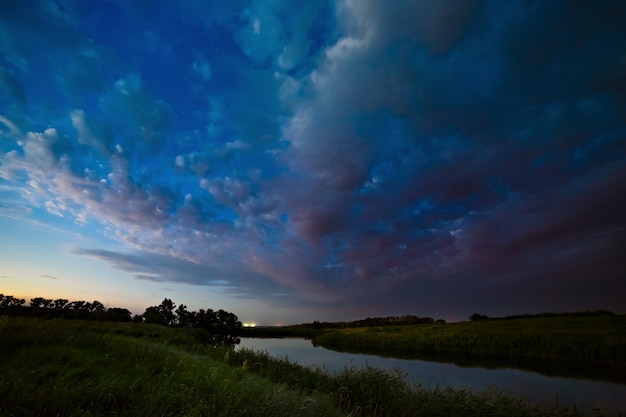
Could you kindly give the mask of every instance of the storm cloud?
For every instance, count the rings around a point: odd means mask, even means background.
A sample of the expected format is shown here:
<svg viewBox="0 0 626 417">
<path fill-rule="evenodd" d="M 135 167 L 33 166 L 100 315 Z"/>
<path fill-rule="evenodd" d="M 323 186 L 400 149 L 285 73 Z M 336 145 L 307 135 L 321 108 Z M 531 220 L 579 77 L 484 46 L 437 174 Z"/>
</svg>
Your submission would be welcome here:
<svg viewBox="0 0 626 417">
<path fill-rule="evenodd" d="M 43 2 L 2 2 L 0 16 L 0 215 L 9 216 L 15 207 L 28 207 L 34 216 L 63 228 L 95 227 L 102 236 L 122 243 L 127 250 L 118 252 L 96 247 L 75 248 L 74 253 L 100 260 L 144 280 L 181 282 L 204 287 L 221 286 L 236 297 L 266 299 L 276 293 L 291 294 L 303 309 L 336 312 L 337 317 L 412 313 L 462 318 L 475 311 L 491 314 L 604 308 L 622 310 L 621 297 L 626 291 L 626 264 L 620 250 L 626 246 L 626 32 L 621 17 L 626 15 L 626 4 L 610 1 L 346 1 L 309 2 L 300 7 L 280 1 L 198 2 L 144 6 L 133 2 Z"/>
</svg>

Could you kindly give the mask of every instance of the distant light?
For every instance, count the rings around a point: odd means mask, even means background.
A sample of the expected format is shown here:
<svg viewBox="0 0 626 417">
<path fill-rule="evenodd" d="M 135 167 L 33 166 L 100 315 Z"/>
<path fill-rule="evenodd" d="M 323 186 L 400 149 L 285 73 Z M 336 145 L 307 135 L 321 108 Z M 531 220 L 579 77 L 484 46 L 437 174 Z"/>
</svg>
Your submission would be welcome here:
<svg viewBox="0 0 626 417">
<path fill-rule="evenodd" d="M 256 323 L 243 323 L 243 326 L 246 327 L 256 327 Z"/>
</svg>

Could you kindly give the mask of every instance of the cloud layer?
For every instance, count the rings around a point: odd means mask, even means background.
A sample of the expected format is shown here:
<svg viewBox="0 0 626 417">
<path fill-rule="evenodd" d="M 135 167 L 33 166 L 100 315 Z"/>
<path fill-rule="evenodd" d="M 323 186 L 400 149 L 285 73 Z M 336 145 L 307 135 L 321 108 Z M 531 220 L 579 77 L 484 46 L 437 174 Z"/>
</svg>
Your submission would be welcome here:
<svg viewBox="0 0 626 417">
<path fill-rule="evenodd" d="M 0 5 L 0 215 L 11 216 L 17 209 L 66 228 L 93 226 L 104 236 L 127 244 L 125 253 L 98 248 L 76 248 L 75 253 L 96 258 L 148 281 L 175 281 L 222 288 L 232 295 L 275 303 L 275 294 L 290 294 L 284 305 L 337 313 L 337 317 L 415 312 L 449 317 L 479 311 L 492 314 L 570 309 L 620 308 L 619 294 L 626 292 L 626 263 L 620 249 L 626 246 L 626 32 L 620 19 L 626 7 L 618 2 L 553 2 L 545 3 L 470 1 L 362 1 L 312 2 L 302 7 L 283 2 L 184 2 L 180 5 L 105 2 L 88 7 L 80 3 L 39 1 L 34 8 L 13 0 Z"/>
</svg>

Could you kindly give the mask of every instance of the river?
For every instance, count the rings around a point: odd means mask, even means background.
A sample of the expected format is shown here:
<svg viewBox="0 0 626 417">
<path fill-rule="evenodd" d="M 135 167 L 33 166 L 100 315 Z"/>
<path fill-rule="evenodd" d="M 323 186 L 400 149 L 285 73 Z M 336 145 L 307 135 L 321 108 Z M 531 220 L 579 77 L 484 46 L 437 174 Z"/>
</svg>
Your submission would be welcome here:
<svg viewBox="0 0 626 417">
<path fill-rule="evenodd" d="M 452 364 L 419 360 L 396 359 L 371 355 L 336 352 L 320 347 L 314 347 L 310 340 L 298 338 L 243 338 L 237 348 L 247 347 L 256 350 L 263 350 L 276 357 L 286 357 L 290 360 L 306 366 L 321 367 L 331 372 L 340 371 L 348 366 L 361 367 L 368 365 L 384 369 L 399 369 L 406 374 L 408 380 L 431 387 L 440 386 L 467 389 L 478 394 L 494 386 L 499 391 L 539 406 L 554 407 L 557 403 L 568 406 L 576 405 L 581 412 L 589 413 L 598 406 L 616 412 L 626 412 L 626 385 L 599 381 L 545 376 L 537 373 L 508 368 L 500 369 L 491 369 L 476 367 L 462 367 Z"/>
</svg>

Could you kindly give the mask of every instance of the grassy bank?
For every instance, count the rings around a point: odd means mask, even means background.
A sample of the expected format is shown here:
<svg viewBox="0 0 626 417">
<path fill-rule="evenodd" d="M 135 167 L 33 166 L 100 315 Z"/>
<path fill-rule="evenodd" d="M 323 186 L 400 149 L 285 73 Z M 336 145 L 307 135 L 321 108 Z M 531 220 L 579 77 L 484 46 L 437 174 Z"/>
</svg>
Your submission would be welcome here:
<svg viewBox="0 0 626 417">
<path fill-rule="evenodd" d="M 299 416 L 342 415 L 326 395 L 295 390 L 259 377 L 241 368 L 232 367 L 217 358 L 223 358 L 225 350 L 204 346 L 196 341 L 194 332 L 151 325 L 104 323 L 61 320 L 48 320 L 2 317 L 0 327 L 0 416 L 89 416 L 118 414 L 128 416 L 266 416 L 289 415 Z"/>
<path fill-rule="evenodd" d="M 606 315 L 592 316 L 562 316 L 507 320 L 484 320 L 472 322 L 425 324 L 421 325 L 350 328 L 325 331 L 313 339 L 314 343 L 330 349 L 354 352 L 381 354 L 404 357 L 419 357 L 455 362 L 464 365 L 482 364 L 495 366 L 520 364 L 522 368 L 543 367 L 553 364 L 553 373 L 560 374 L 567 373 L 568 367 L 583 374 L 579 375 L 622 382 L 626 382 L 626 315 Z"/>
<path fill-rule="evenodd" d="M 0 317 L 0 416 L 97 416 L 114 414 L 132 416 L 309 416 L 351 415 L 356 416 L 463 416 L 479 415 L 502 416 L 563 416 L 578 415 L 575 411 L 559 408 L 541 410 L 493 391 L 478 395 L 462 390 L 414 386 L 407 383 L 402 375 L 372 368 L 348 369 L 334 376 L 257 352 L 208 346 L 198 341 L 207 338 L 197 329 L 175 329 L 152 325 Z"/>
</svg>

